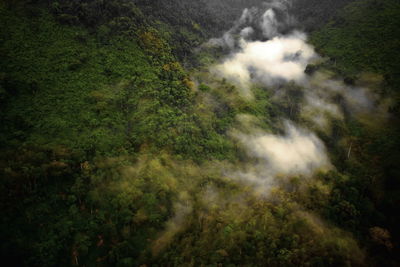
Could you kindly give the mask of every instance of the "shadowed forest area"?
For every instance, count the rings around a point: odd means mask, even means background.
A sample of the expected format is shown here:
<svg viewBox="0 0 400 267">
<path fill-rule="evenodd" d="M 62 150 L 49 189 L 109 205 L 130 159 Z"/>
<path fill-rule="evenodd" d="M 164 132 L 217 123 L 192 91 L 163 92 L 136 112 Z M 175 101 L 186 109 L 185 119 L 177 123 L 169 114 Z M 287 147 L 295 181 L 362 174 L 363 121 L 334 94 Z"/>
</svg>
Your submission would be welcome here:
<svg viewBox="0 0 400 267">
<path fill-rule="evenodd" d="M 128 0 L 18 0 L 14 1 L 0 0 L 0 240 L 0 254 L 6 266 L 399 266 L 400 142 L 400 72 L 400 3 L 396 0 Z"/>
</svg>

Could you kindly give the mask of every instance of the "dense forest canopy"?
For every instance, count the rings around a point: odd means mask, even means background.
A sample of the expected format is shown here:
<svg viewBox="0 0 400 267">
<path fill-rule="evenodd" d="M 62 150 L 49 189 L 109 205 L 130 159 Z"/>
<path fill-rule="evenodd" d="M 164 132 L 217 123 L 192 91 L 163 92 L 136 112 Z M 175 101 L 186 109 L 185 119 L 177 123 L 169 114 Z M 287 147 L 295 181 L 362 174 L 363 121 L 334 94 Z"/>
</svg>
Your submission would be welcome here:
<svg viewBox="0 0 400 267">
<path fill-rule="evenodd" d="M 399 242 L 400 166 L 399 91 L 400 3 L 396 0 L 109 0 L 20 0 L 16 1 L 0 0 L 0 211 L 0 251 L 4 264 L 10 266 L 399 266 Z"/>
</svg>

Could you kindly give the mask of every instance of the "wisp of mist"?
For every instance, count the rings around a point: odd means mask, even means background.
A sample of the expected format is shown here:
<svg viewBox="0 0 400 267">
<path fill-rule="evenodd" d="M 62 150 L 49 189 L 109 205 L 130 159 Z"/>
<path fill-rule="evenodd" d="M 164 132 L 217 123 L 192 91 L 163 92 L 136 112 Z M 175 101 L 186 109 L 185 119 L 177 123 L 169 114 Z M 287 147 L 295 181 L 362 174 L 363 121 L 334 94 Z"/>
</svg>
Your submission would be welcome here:
<svg viewBox="0 0 400 267">
<path fill-rule="evenodd" d="M 231 52 L 227 58 L 212 68 L 213 74 L 225 78 L 237 86 L 243 98 L 247 101 L 253 101 L 252 85 L 260 85 L 264 88 L 270 88 L 277 98 L 281 95 L 282 85 L 289 82 L 294 82 L 301 86 L 306 88 L 301 108 L 302 117 L 314 125 L 313 128 L 325 131 L 328 127 L 330 118 L 343 120 L 345 116 L 343 110 L 355 116 L 367 112 L 373 112 L 377 110 L 373 101 L 376 97 L 365 88 L 346 85 L 342 82 L 318 72 L 309 76 L 305 72 L 307 65 L 321 59 L 312 46 L 307 43 L 307 37 L 305 33 L 293 29 L 294 20 L 287 12 L 290 1 L 276 0 L 265 4 L 265 11 L 255 8 L 245 9 L 240 19 L 220 38 L 211 39 L 206 45 L 227 47 Z M 238 130 L 232 135 L 245 149 L 248 155 L 254 158 L 256 163 L 252 167 L 248 166 L 244 170 L 234 172 L 233 176 L 262 188 L 267 195 L 271 187 L 276 181 L 276 177 L 284 175 L 288 176 L 301 175 L 310 177 L 317 171 L 332 168 L 323 142 L 310 130 L 306 130 L 289 121 L 284 121 L 284 135 L 274 134 L 264 132 L 260 129 L 256 129 L 254 134 L 243 133 Z M 336 95 L 341 95 L 343 101 L 339 105 L 335 100 Z M 282 30 L 287 33 L 281 34 Z"/>
</svg>

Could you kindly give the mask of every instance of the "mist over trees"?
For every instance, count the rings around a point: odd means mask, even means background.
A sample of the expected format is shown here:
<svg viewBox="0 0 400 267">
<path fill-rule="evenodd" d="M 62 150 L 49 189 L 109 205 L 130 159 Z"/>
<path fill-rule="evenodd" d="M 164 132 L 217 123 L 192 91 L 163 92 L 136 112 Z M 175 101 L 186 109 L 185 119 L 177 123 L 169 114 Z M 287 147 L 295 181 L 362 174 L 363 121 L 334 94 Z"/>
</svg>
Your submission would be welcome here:
<svg viewBox="0 0 400 267">
<path fill-rule="evenodd" d="M 400 6 L 397 0 L 270 0 L 105 0 L 11 1 L 1 0 L 0 5 L 0 240 L 0 254 L 6 266 L 397 266 L 399 262 L 400 147 L 398 50 Z"/>
</svg>

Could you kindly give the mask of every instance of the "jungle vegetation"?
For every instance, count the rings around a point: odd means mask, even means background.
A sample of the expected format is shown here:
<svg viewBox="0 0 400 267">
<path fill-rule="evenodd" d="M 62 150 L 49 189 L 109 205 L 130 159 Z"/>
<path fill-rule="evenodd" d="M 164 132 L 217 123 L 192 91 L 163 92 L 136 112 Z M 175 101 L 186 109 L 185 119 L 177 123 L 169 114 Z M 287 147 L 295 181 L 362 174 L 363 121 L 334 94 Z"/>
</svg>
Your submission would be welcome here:
<svg viewBox="0 0 400 267">
<path fill-rule="evenodd" d="M 227 54 L 224 50 L 200 51 L 195 48 L 228 30 L 245 7 L 262 6 L 262 1 L 228 0 L 152 0 L 57 0 L 0 0 L 0 239 L 0 254 L 6 266 L 397 266 L 399 262 L 400 135 L 399 126 L 400 4 L 395 0 L 322 1 L 298 0 L 293 5 L 298 22 L 310 34 L 310 41 L 325 60 L 311 67 L 329 71 L 349 84 L 372 84 L 378 96 L 390 100 L 387 106 L 388 120 L 380 123 L 368 123 L 349 117 L 342 121 L 332 121 L 333 135 L 318 131 L 318 136 L 325 142 L 334 170 L 317 173 L 311 180 L 300 176 L 289 177 L 283 188 L 274 190 L 269 197 L 261 196 L 250 187 L 232 179 L 222 170 L 233 169 L 249 161 L 241 146 L 230 136 L 240 113 L 258 117 L 258 127 L 270 132 L 278 132 L 282 129 L 279 121 L 282 117 L 307 125 L 299 112 L 303 88 L 292 83 L 284 85 L 288 93 L 287 101 L 278 101 L 262 86 L 253 86 L 254 101 L 245 101 L 229 81 L 214 77 L 206 67 Z M 351 157 L 347 144 L 351 144 Z"/>
</svg>

